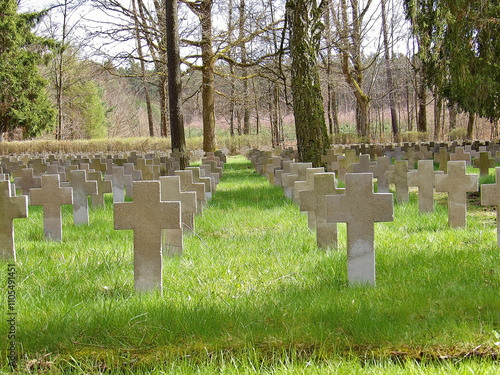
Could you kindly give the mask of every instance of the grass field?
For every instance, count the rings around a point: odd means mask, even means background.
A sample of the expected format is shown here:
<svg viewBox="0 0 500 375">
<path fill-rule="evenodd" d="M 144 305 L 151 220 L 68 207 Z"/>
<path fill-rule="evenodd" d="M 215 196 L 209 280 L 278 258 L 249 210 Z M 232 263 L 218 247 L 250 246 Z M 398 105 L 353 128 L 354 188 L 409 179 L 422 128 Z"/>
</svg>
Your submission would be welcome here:
<svg viewBox="0 0 500 375">
<path fill-rule="evenodd" d="M 163 259 L 163 293 L 135 294 L 133 283 L 133 235 L 131 231 L 113 231 L 112 198 L 108 195 L 105 209 L 91 210 L 89 227 L 73 227 L 71 206 L 63 206 L 63 243 L 44 242 L 41 207 L 30 207 L 29 218 L 15 221 L 17 260 L 15 267 L 16 295 L 16 349 L 19 354 L 18 372 L 77 373 L 119 372 L 124 373 L 292 373 L 494 374 L 500 372 L 500 252 L 497 247 L 494 213 L 480 207 L 470 207 L 467 229 L 448 229 L 446 200 L 438 196 L 435 214 L 419 215 L 417 197 L 413 193 L 409 204 L 395 205 L 394 222 L 376 224 L 375 239 L 377 270 L 377 286 L 348 286 L 345 245 L 345 225 L 339 225 L 339 251 L 317 250 L 314 233 L 307 229 L 307 217 L 290 201 L 284 198 L 282 190 L 255 173 L 247 160 L 240 156 L 230 158 L 217 191 L 202 216 L 196 217 L 196 234 L 184 237 L 184 256 Z M 7 372 L 8 324 L 2 317 L 0 340 L 2 369 Z M 7 316 L 7 291 L 2 296 L 1 317 Z M 7 262 L 1 262 L 2 281 L 7 278 Z"/>
</svg>

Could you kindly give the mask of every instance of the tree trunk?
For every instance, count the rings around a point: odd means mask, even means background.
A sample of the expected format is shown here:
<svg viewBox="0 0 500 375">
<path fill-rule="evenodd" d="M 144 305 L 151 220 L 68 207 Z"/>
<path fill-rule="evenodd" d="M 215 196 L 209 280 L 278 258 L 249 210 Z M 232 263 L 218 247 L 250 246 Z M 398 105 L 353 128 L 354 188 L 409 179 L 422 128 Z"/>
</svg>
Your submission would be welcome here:
<svg viewBox="0 0 500 375">
<path fill-rule="evenodd" d="M 382 14 L 383 41 L 385 51 L 384 56 L 386 69 L 387 81 L 387 85 L 389 100 L 389 105 L 391 113 L 391 122 L 393 137 L 395 141 L 397 141 L 399 130 L 398 122 L 395 104 L 394 95 L 394 89 L 392 73 L 391 65 L 390 52 L 387 29 L 387 19 L 386 0 L 381 0 Z"/>
<path fill-rule="evenodd" d="M 316 27 L 321 15 L 315 0 L 287 0 L 287 14 L 290 31 L 291 81 L 297 143 L 299 158 L 300 162 L 311 162 L 316 167 L 322 164 L 321 157 L 329 146 L 327 130 L 324 117 L 323 100 L 320 86 L 319 69 L 317 61 L 317 56 L 319 48 L 319 31 Z"/>
<path fill-rule="evenodd" d="M 435 141 L 440 139 L 441 127 L 441 115 L 442 111 L 443 99 L 441 95 L 437 92 L 437 87 L 436 90 L 434 94 L 435 98 L 434 109 L 434 125 L 435 123 L 434 137 Z"/>
<path fill-rule="evenodd" d="M 476 114 L 474 113 L 469 113 L 469 117 L 468 121 L 467 132 L 466 138 L 469 140 L 472 140 L 473 138 L 474 125 L 475 121 Z"/>
<path fill-rule="evenodd" d="M 423 72 L 421 72 L 418 97 L 419 101 L 418 119 L 417 127 L 418 131 L 423 133 L 427 132 L 427 118 L 426 114 L 427 96 L 427 90 L 424 76 Z"/>
<path fill-rule="evenodd" d="M 234 124 L 235 106 L 236 86 L 234 81 L 234 77 L 235 73 L 233 64 L 229 64 L 230 74 L 230 87 L 229 110 L 230 137 L 234 137 Z M 229 0 L 228 8 L 229 12 L 228 23 L 228 44 L 232 44 L 233 40 L 232 41 L 233 21 L 233 1 Z M 228 52 L 228 57 L 231 58 L 232 56 L 231 49 Z"/>
<path fill-rule="evenodd" d="M 249 102 L 248 83 L 248 79 L 244 78 L 243 81 L 243 109 L 244 113 L 243 120 L 243 134 L 250 134 L 250 113 Z M 239 39 L 244 40 L 245 36 L 245 28 L 244 30 L 246 16 L 245 11 L 245 0 L 240 0 L 239 13 Z M 246 43 L 242 41 L 240 47 L 241 56 L 240 56 L 242 65 L 247 63 L 247 58 Z M 247 68 L 243 67 L 243 77 L 247 77 Z"/>
<path fill-rule="evenodd" d="M 457 124 L 457 113 L 456 106 L 453 104 L 449 106 L 449 131 L 451 131 L 456 128 Z"/>
<path fill-rule="evenodd" d="M 327 113 L 329 129 L 329 134 L 333 134 L 333 129 L 332 100 L 333 89 L 332 84 L 332 48 L 331 33 L 330 16 L 330 12 L 331 0 L 329 0 L 328 3 L 324 10 L 325 32 L 325 36 L 327 47 L 326 72 L 327 78 Z"/>
<path fill-rule="evenodd" d="M 188 166 L 182 109 L 182 90 L 181 83 L 180 60 L 179 38 L 178 29 L 178 0 L 166 0 L 166 28 L 167 50 L 169 101 L 170 124 L 171 136 L 171 146 L 172 150 L 177 149 L 180 153 L 180 168 L 184 169 Z"/>
<path fill-rule="evenodd" d="M 215 96 L 214 62 L 214 56 L 212 48 L 212 0 L 205 0 L 200 3 L 200 10 L 199 15 L 201 26 L 201 40 L 202 62 L 203 66 L 202 71 L 202 95 L 203 127 L 203 150 L 206 152 L 211 152 L 216 150 L 215 121 L 215 110 L 214 106 Z"/>
<path fill-rule="evenodd" d="M 152 138 L 154 135 L 154 128 L 153 115 L 151 105 L 151 100 L 146 78 L 146 72 L 142 49 L 138 17 L 136 6 L 136 1 L 134 0 L 132 1 L 135 29 L 138 52 L 138 56 L 140 61 L 141 71 L 142 77 L 141 77 L 145 95 L 148 121 L 149 130 L 149 134 Z"/>
</svg>

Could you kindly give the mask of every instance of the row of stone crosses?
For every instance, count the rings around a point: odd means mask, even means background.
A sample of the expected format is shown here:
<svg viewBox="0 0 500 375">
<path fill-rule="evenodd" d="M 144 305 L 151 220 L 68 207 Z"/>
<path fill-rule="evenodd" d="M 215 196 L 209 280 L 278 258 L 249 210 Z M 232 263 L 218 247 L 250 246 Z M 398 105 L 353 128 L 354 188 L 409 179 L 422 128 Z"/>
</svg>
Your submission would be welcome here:
<svg viewBox="0 0 500 375">
<path fill-rule="evenodd" d="M 448 193 L 448 221 L 450 227 L 465 227 L 467 214 L 467 193 L 479 191 L 479 179 L 476 174 L 466 174 L 466 166 L 472 164 L 480 170 L 480 176 L 488 175 L 489 169 L 495 167 L 495 161 L 500 162 L 500 145 L 496 143 L 478 143 L 472 144 L 436 144 L 370 145 L 334 146 L 321 158 L 327 167 L 313 168 L 311 163 L 297 163 L 297 153 L 294 149 L 261 151 L 255 149 L 247 152 L 247 156 L 252 162 L 257 172 L 267 177 L 270 183 L 283 188 L 285 196 L 293 200 L 303 212 L 307 212 L 309 229 L 316 231 L 318 248 L 337 248 L 337 222 L 347 222 L 347 242 L 348 280 L 352 283 L 375 283 L 374 223 L 392 221 L 394 213 L 394 199 L 388 184 L 395 184 L 396 203 L 409 202 L 409 187 L 418 187 L 419 213 L 434 212 L 434 191 Z M 481 205 L 500 206 L 500 168 L 496 168 L 496 183 L 481 185 Z M 500 232 L 497 209 L 497 240 L 500 245 Z M 345 182 L 345 188 L 337 188 L 337 180 Z M 378 192 L 374 194 L 374 177 L 377 182 Z M 434 162 L 439 163 L 439 170 L 434 170 Z"/>
<path fill-rule="evenodd" d="M 43 205 L 43 224 L 45 240 L 62 241 L 61 205 L 73 204 L 73 219 L 75 225 L 89 225 L 88 197 L 91 196 L 91 207 L 105 206 L 104 194 L 112 192 L 114 205 L 114 227 L 118 230 L 134 229 L 134 282 L 136 290 L 141 291 L 162 288 L 162 251 L 170 256 L 182 253 L 184 231 L 194 231 L 194 214 L 201 214 L 204 206 L 211 197 L 222 175 L 223 166 L 226 158 L 222 151 L 201 156 L 201 166 L 179 170 L 179 154 L 174 150 L 170 156 L 146 155 L 142 157 L 133 152 L 126 156 L 60 157 L 53 155 L 42 157 L 31 157 L 27 155 L 1 158 L 0 203 L 0 255 L 3 260 L 15 260 L 13 219 L 28 217 L 28 206 Z M 132 202 L 125 202 L 125 195 L 132 197 Z M 16 195 L 16 190 L 20 190 L 23 195 Z"/>
</svg>

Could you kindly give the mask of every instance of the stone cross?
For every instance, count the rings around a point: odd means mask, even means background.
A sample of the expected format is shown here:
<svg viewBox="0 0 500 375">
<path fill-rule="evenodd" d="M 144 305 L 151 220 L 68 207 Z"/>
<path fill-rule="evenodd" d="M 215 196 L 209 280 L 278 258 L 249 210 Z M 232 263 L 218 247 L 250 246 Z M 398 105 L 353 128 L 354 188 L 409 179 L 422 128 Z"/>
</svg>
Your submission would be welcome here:
<svg viewBox="0 0 500 375">
<path fill-rule="evenodd" d="M 301 211 L 314 212 L 315 220 L 315 225 L 317 241 L 317 247 L 322 248 L 331 247 L 337 249 L 337 224 L 325 221 L 327 217 L 326 200 L 328 195 L 342 194 L 346 190 L 337 188 L 337 181 L 333 172 L 322 173 L 314 174 L 314 190 L 300 191 L 300 207 Z"/>
<path fill-rule="evenodd" d="M 500 249 L 500 212 L 499 208 L 500 204 L 500 167 L 495 168 L 496 176 L 496 182 L 493 184 L 481 184 L 481 205 L 490 206 L 496 206 L 497 226 L 497 245 Z"/>
<path fill-rule="evenodd" d="M 321 158 L 322 163 L 326 163 L 326 170 L 330 172 L 333 172 L 339 168 L 338 161 L 338 153 L 333 149 L 329 149 L 326 151 L 326 155 L 322 155 Z"/>
<path fill-rule="evenodd" d="M 72 188 L 68 187 L 60 187 L 60 175 L 42 175 L 42 187 L 31 189 L 31 205 L 43 205 L 44 233 L 45 239 L 56 241 L 62 241 L 62 230 L 61 209 L 61 205 L 66 204 L 72 204 L 73 202 Z"/>
<path fill-rule="evenodd" d="M 352 173 L 353 171 L 353 164 L 358 163 L 359 163 L 359 159 L 357 155 L 356 154 L 356 150 L 346 150 L 345 152 L 345 156 L 344 158 L 339 160 L 339 168 L 343 169 L 348 173 Z"/>
<path fill-rule="evenodd" d="M 204 172 L 199 168 L 201 167 L 187 167 L 184 169 L 189 170 L 191 170 L 193 175 L 193 182 L 196 183 L 201 183 L 205 184 L 205 196 L 207 201 L 210 201 L 212 197 L 212 178 L 203 176 Z M 215 191 L 215 187 L 214 185 L 214 189 Z"/>
<path fill-rule="evenodd" d="M 415 164 L 416 156 L 415 147 L 411 146 L 410 145 L 407 149 L 405 156 L 405 157 L 408 162 L 408 169 L 410 170 L 414 170 L 415 168 Z"/>
<path fill-rule="evenodd" d="M 219 174 L 217 173 L 212 173 L 211 170 L 211 166 L 202 164 L 199 167 L 200 171 L 200 175 L 204 178 L 210 178 L 211 187 L 211 191 L 214 192 L 216 191 L 216 188 L 219 182 Z M 190 168 L 186 168 L 187 171 Z M 174 174 L 175 176 L 175 172 L 174 170 Z"/>
<path fill-rule="evenodd" d="M 169 256 L 178 255 L 182 255 L 183 245 L 183 234 L 186 230 L 193 232 L 195 228 L 194 215 L 197 209 L 196 192 L 182 192 L 180 186 L 180 176 L 160 176 L 161 194 L 161 201 L 177 201 L 181 203 L 181 213 L 182 227 L 179 229 L 165 229 L 164 250 Z"/>
<path fill-rule="evenodd" d="M 108 193 L 112 193 L 112 182 L 109 180 L 103 180 L 102 173 L 101 171 L 88 172 L 88 179 L 93 180 L 97 182 L 97 192 L 91 196 L 91 205 L 93 208 L 98 207 L 104 207 L 105 205 L 104 194 Z"/>
<path fill-rule="evenodd" d="M 112 180 L 113 196 L 113 203 L 120 202 L 124 202 L 125 194 L 125 186 L 132 185 L 132 176 L 124 174 L 124 166 L 113 166 L 111 170 L 112 171 L 111 175 L 104 176 L 106 180 Z"/>
<path fill-rule="evenodd" d="M 14 177 L 14 181 L 16 188 L 21 189 L 23 195 L 29 196 L 32 188 L 41 188 L 41 177 L 35 176 L 32 168 L 24 168 L 15 173 L 19 173 L 22 175 L 19 177 Z"/>
<path fill-rule="evenodd" d="M 471 155 L 469 152 L 465 152 L 465 148 L 463 147 L 455 147 L 455 152 L 450 155 L 450 160 L 453 161 L 457 161 L 462 160 L 466 161 L 466 165 L 469 166 L 471 165 Z"/>
<path fill-rule="evenodd" d="M 489 152 L 485 151 L 486 152 L 480 152 L 480 154 L 479 158 L 475 158 L 474 161 L 474 167 L 479 168 L 480 172 L 480 177 L 487 176 L 489 173 L 489 168 L 494 168 L 495 166 L 495 160 L 489 156 Z"/>
<path fill-rule="evenodd" d="M 20 218 L 28 218 L 28 202 L 26 196 L 15 196 L 15 191 L 13 196 L 11 188 L 11 183 L 8 181 L 0 181 L 0 259 L 4 260 L 13 261 L 17 260 L 16 259 L 14 237 L 14 232 L 13 219 Z"/>
<path fill-rule="evenodd" d="M 196 192 L 197 206 L 197 213 L 202 215 L 203 207 L 206 203 L 205 192 L 205 187 L 204 183 L 193 183 L 193 175 L 191 170 L 181 170 L 175 171 L 175 175 L 180 176 L 181 192 Z"/>
<path fill-rule="evenodd" d="M 394 166 L 390 164 L 390 160 L 388 157 L 382 156 L 377 158 L 377 165 L 370 168 L 373 173 L 375 178 L 377 178 L 378 193 L 389 193 L 389 188 L 386 177 L 386 172 L 394 170 Z"/>
<path fill-rule="evenodd" d="M 28 163 L 29 167 L 31 167 L 33 170 L 35 175 L 38 176 L 39 176 L 45 172 L 46 172 L 48 164 L 47 163 L 46 164 L 44 160 L 45 159 L 37 158 Z"/>
<path fill-rule="evenodd" d="M 434 162 L 431 160 L 418 160 L 418 169 L 415 171 L 408 171 L 408 186 L 414 186 L 418 187 L 419 211 L 421 213 L 429 213 L 434 211 L 434 198 L 435 176 L 439 174 L 443 174 L 443 171 L 434 171 Z"/>
<path fill-rule="evenodd" d="M 395 170 L 386 172 L 387 181 L 395 184 L 396 190 L 396 199 L 397 203 L 409 202 L 408 177 L 408 160 L 395 160 Z"/>
<path fill-rule="evenodd" d="M 75 225 L 89 225 L 88 196 L 96 195 L 98 193 L 97 188 L 97 182 L 92 180 L 87 180 L 87 170 L 77 170 L 75 171 L 71 171 L 71 181 L 66 183 L 62 183 L 62 186 L 68 187 L 72 187 L 73 199 L 73 219 Z"/>
<path fill-rule="evenodd" d="M 479 188 L 477 175 L 466 175 L 466 165 L 465 161 L 450 161 L 448 164 L 448 173 L 443 175 L 436 175 L 436 191 L 448 193 L 448 218 L 450 227 L 466 227 L 467 203 L 467 192 L 476 192 Z"/>
<path fill-rule="evenodd" d="M 142 170 L 138 169 L 135 169 L 135 165 L 132 163 L 124 163 L 123 165 L 124 169 L 124 173 L 125 175 L 129 175 L 132 177 L 130 181 L 129 180 L 130 184 L 125 186 L 126 190 L 126 193 L 127 197 L 133 198 L 133 182 L 136 181 L 141 181 L 142 179 Z"/>
<path fill-rule="evenodd" d="M 291 164 L 294 162 L 290 160 L 283 160 L 282 165 L 282 169 L 276 169 L 274 173 L 274 185 L 277 186 L 282 186 L 282 179 L 283 175 L 290 173 L 291 169 Z"/>
<path fill-rule="evenodd" d="M 359 163 L 355 163 L 352 165 L 352 169 L 353 173 L 369 173 L 371 167 L 376 165 L 376 162 L 371 162 L 370 159 L 370 155 L 366 154 L 361 154 L 363 155 L 359 155 Z"/>
<path fill-rule="evenodd" d="M 106 174 L 107 166 L 102 160 L 101 158 L 93 158 L 92 160 L 91 158 L 90 168 L 95 170 L 96 171 L 100 171 L 103 173 L 101 174 Z"/>
<path fill-rule="evenodd" d="M 119 230 L 134 230 L 134 282 L 135 290 L 139 292 L 146 292 L 157 288 L 162 292 L 162 231 L 166 229 L 181 229 L 181 202 L 165 202 L 161 201 L 159 181 L 139 181 L 134 183 L 134 200 L 130 202 L 120 202 L 114 204 L 114 229 Z"/>
<path fill-rule="evenodd" d="M 439 170 L 443 171 L 446 175 L 447 171 L 447 166 L 449 158 L 449 156 L 446 148 L 444 147 L 440 147 L 438 152 L 434 154 L 434 160 L 439 163 Z"/>
<path fill-rule="evenodd" d="M 306 177 L 304 181 L 297 181 L 295 182 L 292 194 L 292 199 L 300 208 L 300 196 L 299 192 L 302 190 L 314 190 L 314 174 L 320 173 L 324 173 L 325 169 L 322 167 L 315 168 L 306 168 Z"/>
<path fill-rule="evenodd" d="M 373 175 L 369 173 L 359 173 L 357 174 L 346 174 L 346 193 L 339 195 L 330 195 L 326 197 L 327 221 L 336 223 L 341 222 L 347 222 L 347 242 L 348 276 L 349 282 L 353 283 L 357 282 L 375 284 L 374 222 L 384 222 L 393 220 L 393 195 L 389 193 L 373 193 Z"/>
<path fill-rule="evenodd" d="M 293 196 L 293 191 L 296 181 L 306 181 L 306 171 L 308 168 L 312 168 L 312 163 L 308 162 L 309 163 L 290 163 L 290 173 L 282 175 L 281 178 L 281 183 L 284 190 L 284 196 L 292 200 Z"/>
</svg>

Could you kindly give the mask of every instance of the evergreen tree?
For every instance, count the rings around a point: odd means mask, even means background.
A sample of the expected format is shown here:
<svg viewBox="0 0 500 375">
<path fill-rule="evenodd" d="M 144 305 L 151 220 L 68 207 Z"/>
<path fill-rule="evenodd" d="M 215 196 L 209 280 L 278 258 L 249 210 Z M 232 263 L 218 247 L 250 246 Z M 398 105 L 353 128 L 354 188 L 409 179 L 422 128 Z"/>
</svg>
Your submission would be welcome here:
<svg viewBox="0 0 500 375">
<path fill-rule="evenodd" d="M 0 133 L 9 132 L 21 127 L 24 137 L 32 137 L 51 129 L 55 123 L 56 111 L 51 103 L 45 90 L 47 83 L 41 76 L 38 67 L 43 61 L 43 53 L 52 41 L 35 36 L 31 30 L 43 16 L 43 12 L 35 13 L 17 14 L 17 0 L 0 0 Z"/>
<path fill-rule="evenodd" d="M 407 18 L 412 21 L 415 33 L 425 40 L 430 47 L 429 51 L 419 56 L 422 60 L 425 66 L 426 77 L 429 87 L 435 86 L 439 88 L 441 93 L 452 105 L 456 104 L 463 111 L 494 119 L 500 117 L 500 7 L 497 0 L 441 0 L 405 0 L 407 12 Z"/>
</svg>

